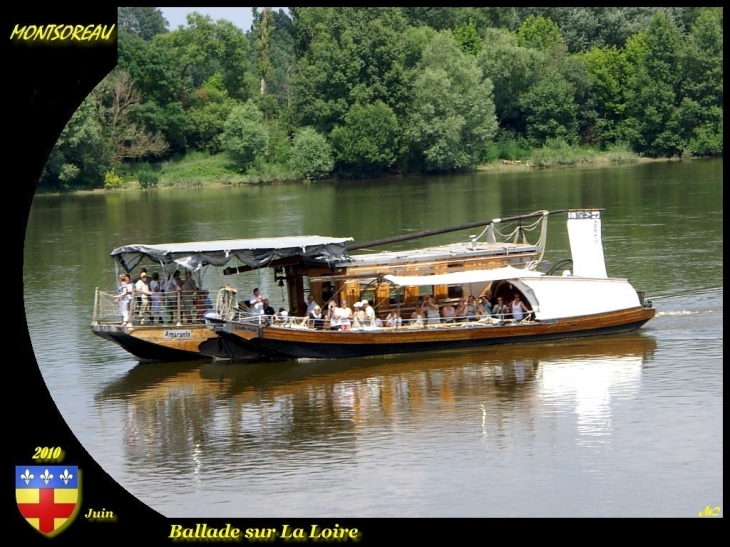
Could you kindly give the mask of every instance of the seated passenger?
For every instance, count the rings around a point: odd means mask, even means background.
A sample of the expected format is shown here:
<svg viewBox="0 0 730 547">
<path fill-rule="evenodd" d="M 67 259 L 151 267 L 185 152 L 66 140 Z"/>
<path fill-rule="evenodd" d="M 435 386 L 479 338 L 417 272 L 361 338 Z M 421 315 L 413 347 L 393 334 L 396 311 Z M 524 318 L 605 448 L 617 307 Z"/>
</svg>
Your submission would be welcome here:
<svg viewBox="0 0 730 547">
<path fill-rule="evenodd" d="M 315 305 L 313 309 L 307 316 L 306 322 L 308 327 L 320 330 L 324 329 L 325 321 L 323 316 L 322 311 L 319 305 Z"/>
<path fill-rule="evenodd" d="M 427 320 L 427 325 L 436 325 L 440 324 L 440 310 L 438 305 L 433 298 L 429 296 L 425 303 L 425 313 Z"/>
<path fill-rule="evenodd" d="M 355 302 L 353 306 L 354 309 L 352 321 L 352 329 L 359 329 L 363 328 L 366 320 L 366 316 L 362 306 L 361 302 Z"/>
<path fill-rule="evenodd" d="M 466 321 L 467 310 L 466 306 L 466 302 L 464 298 L 460 298 L 458 302 L 457 306 L 455 310 L 455 322 L 462 322 Z"/>
<path fill-rule="evenodd" d="M 466 308 L 465 313 L 467 321 L 473 321 L 477 320 L 476 307 L 476 300 L 474 296 L 470 295 L 466 303 Z"/>
<path fill-rule="evenodd" d="M 441 311 L 441 314 L 445 323 L 452 323 L 455 321 L 455 317 L 456 311 L 451 302 L 447 301 Z"/>
<path fill-rule="evenodd" d="M 498 297 L 497 302 L 494 306 L 492 311 L 495 318 L 502 321 L 509 317 L 509 309 L 508 305 L 504 302 L 502 297 Z"/>
<path fill-rule="evenodd" d="M 386 317 L 386 324 L 390 327 L 396 328 L 402 326 L 402 320 L 398 311 L 394 310 Z"/>
<path fill-rule="evenodd" d="M 488 317 L 492 315 L 492 304 L 487 294 L 491 294 L 488 290 L 484 295 L 479 298 L 478 304 L 481 308 L 482 312 L 482 317 Z"/>
</svg>

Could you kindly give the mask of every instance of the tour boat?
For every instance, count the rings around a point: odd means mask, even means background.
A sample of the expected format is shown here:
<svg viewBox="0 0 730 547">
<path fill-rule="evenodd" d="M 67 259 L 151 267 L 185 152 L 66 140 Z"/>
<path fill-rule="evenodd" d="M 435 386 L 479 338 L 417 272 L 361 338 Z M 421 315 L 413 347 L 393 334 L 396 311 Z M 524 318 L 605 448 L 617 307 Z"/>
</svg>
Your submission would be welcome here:
<svg viewBox="0 0 730 547">
<path fill-rule="evenodd" d="M 213 312 L 218 319 L 239 312 L 234 288 L 225 285 L 216 291 L 197 290 L 188 294 L 184 291 L 168 290 L 161 294 L 159 306 L 154 306 L 151 294 L 143 312 L 140 294 L 134 293 L 128 305 L 129 320 L 124 322 L 119 301 L 119 289 L 111 293 L 96 287 L 91 328 L 93 333 L 119 345 L 142 361 L 180 361 L 198 359 L 246 359 L 259 356 L 217 336 L 206 324 L 208 316 Z M 114 249 L 111 254 L 114 261 L 116 277 L 122 272 L 138 278 L 142 269 L 157 270 L 164 289 L 176 270 L 191 272 L 198 288 L 202 287 L 208 267 L 222 268 L 230 264 L 240 264 L 241 269 L 256 269 L 290 261 L 295 262 L 305 259 L 313 261 L 339 258 L 346 255 L 345 243 L 352 239 L 314 236 L 286 237 L 157 244 L 131 244 Z M 210 310 L 205 310 L 204 293 L 210 294 Z"/>
<path fill-rule="evenodd" d="M 349 253 L 325 261 L 299 260 L 287 262 L 285 269 L 291 308 L 286 317 L 247 314 L 209 320 L 208 327 L 227 343 L 269 359 L 361 357 L 630 332 L 640 328 L 656 314 L 651 302 L 625 279 L 607 277 L 601 238 L 601 211 L 597 209 L 546 211 L 345 246 Z M 489 295 L 514 305 L 506 315 L 469 315 L 447 323 L 439 317 L 432 321 L 414 312 L 426 295 L 432 298 L 432 309 L 473 296 Z M 543 256 L 548 216 L 566 212 L 572 258 L 555 265 L 572 264 L 572 269 L 553 268 L 545 273 L 536 270 Z M 345 300 L 347 308 L 362 301 L 364 306 L 373 306 L 375 321 L 314 320 L 306 316 L 304 292 L 311 294 L 319 305 Z M 472 235 L 460 243 L 411 250 L 349 254 L 351 250 L 362 249 L 435 234 L 479 227 L 485 227 L 480 235 Z M 512 231 L 497 229 L 508 223 L 518 223 Z M 527 241 L 530 231 L 540 235 L 533 244 Z M 396 313 L 400 320 L 387 321 Z M 526 224 L 527 219 L 538 219 L 532 224 Z M 525 305 L 513 304 L 520 299 Z"/>
</svg>

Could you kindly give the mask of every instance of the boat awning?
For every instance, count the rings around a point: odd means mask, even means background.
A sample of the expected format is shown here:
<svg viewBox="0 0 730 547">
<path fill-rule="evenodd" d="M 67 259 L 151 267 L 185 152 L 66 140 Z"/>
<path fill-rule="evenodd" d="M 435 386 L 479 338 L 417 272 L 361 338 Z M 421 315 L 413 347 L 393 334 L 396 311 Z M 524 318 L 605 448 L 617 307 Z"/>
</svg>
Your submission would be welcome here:
<svg viewBox="0 0 730 547">
<path fill-rule="evenodd" d="M 347 256 L 346 243 L 353 239 L 316 236 L 289 236 L 265 238 L 174 243 L 164 244 L 135 244 L 123 246 L 113 250 L 111 256 L 128 272 L 135 268 L 142 260 L 146 259 L 166 265 L 175 263 L 189 270 L 194 270 L 207 265 L 224 266 L 235 259 L 252 268 L 265 267 L 273 260 L 298 256 L 313 259 L 320 258 L 328 262 L 343 259 Z"/>
<path fill-rule="evenodd" d="M 526 270 L 507 266 L 507 267 L 485 270 L 475 270 L 432 275 L 410 276 L 385 275 L 384 278 L 394 284 L 400 286 L 446 285 L 460 285 L 464 284 L 494 281 L 508 279 L 516 279 L 528 277 L 540 277 L 545 274 L 531 270 Z"/>
</svg>

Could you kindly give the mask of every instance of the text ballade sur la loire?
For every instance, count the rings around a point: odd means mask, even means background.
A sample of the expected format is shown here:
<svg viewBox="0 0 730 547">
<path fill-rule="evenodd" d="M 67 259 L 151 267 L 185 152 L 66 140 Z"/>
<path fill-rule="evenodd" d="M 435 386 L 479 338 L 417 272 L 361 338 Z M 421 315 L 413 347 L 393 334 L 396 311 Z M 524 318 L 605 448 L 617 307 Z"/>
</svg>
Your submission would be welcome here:
<svg viewBox="0 0 730 547">
<path fill-rule="evenodd" d="M 170 539 L 185 540 L 215 539 L 236 540 L 240 541 L 244 539 L 255 540 L 273 539 L 277 538 L 297 540 L 337 540 L 342 541 L 357 540 L 361 539 L 361 532 L 356 528 L 344 528 L 336 524 L 332 527 L 321 527 L 314 523 L 308 528 L 299 528 L 284 524 L 280 531 L 276 528 L 248 528 L 244 530 L 227 524 L 223 527 L 210 527 L 204 523 L 197 524 L 193 527 L 185 527 L 175 524 L 171 526 Z"/>
</svg>

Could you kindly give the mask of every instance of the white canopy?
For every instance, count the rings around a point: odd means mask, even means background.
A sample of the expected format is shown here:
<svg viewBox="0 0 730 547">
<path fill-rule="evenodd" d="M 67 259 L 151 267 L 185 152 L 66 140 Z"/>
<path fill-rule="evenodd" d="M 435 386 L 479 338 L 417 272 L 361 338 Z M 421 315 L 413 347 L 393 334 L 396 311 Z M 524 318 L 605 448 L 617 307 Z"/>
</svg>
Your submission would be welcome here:
<svg viewBox="0 0 730 547">
<path fill-rule="evenodd" d="M 507 267 L 485 270 L 475 270 L 433 275 L 411 276 L 403 276 L 387 275 L 383 277 L 395 285 L 402 286 L 443 285 L 458 285 L 470 283 L 474 283 L 494 281 L 508 279 L 516 279 L 528 277 L 540 277 L 545 274 L 531 270 L 526 270 L 507 266 Z"/>
<path fill-rule="evenodd" d="M 311 258 L 322 258 L 329 261 L 340 259 L 348 255 L 344 244 L 353 238 L 339 238 L 316 236 L 290 236 L 250 239 L 224 240 L 159 244 L 135 244 L 123 246 L 113 250 L 111 255 L 128 272 L 132 270 L 145 258 L 158 263 L 168 264 L 175 263 L 191 270 L 210 264 L 216 266 L 224 266 L 235 258 L 245 265 L 252 267 L 266 267 L 272 260 L 296 256 Z"/>
</svg>

